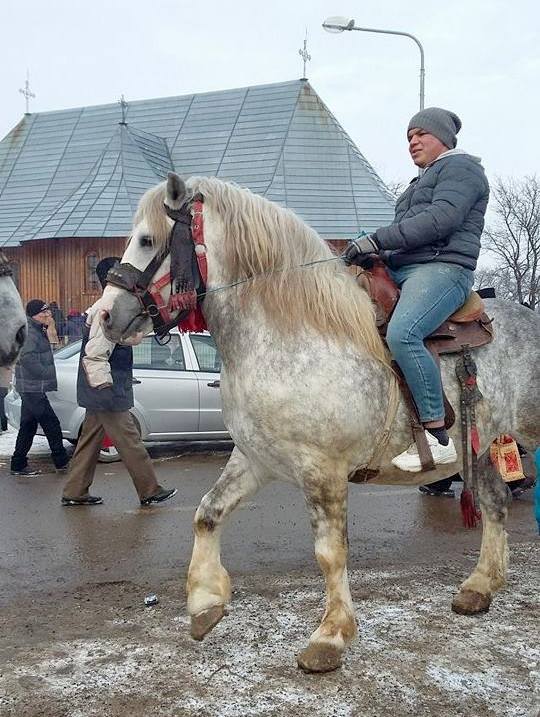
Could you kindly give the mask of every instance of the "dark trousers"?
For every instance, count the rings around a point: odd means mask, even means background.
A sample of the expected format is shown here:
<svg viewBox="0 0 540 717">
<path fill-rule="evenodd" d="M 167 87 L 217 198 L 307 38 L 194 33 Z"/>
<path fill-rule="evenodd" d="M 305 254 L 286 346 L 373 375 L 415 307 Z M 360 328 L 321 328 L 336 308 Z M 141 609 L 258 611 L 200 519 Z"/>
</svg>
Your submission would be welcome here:
<svg viewBox="0 0 540 717">
<path fill-rule="evenodd" d="M 7 417 L 5 411 L 5 407 L 4 400 L 8 392 L 8 388 L 0 388 L 0 427 L 2 431 L 7 430 Z"/>
<path fill-rule="evenodd" d="M 27 466 L 27 455 L 31 447 L 39 424 L 42 428 L 48 441 L 51 451 L 51 456 L 56 468 L 63 468 L 68 462 L 69 458 L 64 447 L 60 423 L 50 404 L 45 393 L 28 393 L 22 392 L 21 397 L 22 401 L 20 426 L 16 441 L 15 449 L 11 461 L 11 470 L 21 470 Z"/>
</svg>

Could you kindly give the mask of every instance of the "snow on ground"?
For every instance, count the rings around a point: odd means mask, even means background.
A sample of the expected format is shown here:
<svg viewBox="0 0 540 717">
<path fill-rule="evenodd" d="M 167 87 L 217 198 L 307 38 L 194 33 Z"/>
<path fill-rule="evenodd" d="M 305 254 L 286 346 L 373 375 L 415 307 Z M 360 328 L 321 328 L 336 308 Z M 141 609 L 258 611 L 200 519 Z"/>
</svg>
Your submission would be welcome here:
<svg viewBox="0 0 540 717">
<path fill-rule="evenodd" d="M 0 457 L 12 456 L 18 431 L 9 425 L 7 431 L 0 431 Z M 45 456 L 50 455 L 50 450 L 46 437 L 40 435 L 36 435 L 28 455 Z M 64 445 L 66 448 L 70 447 L 70 443 L 64 440 Z"/>
<path fill-rule="evenodd" d="M 455 564 L 387 570 L 352 570 L 350 576 L 360 635 L 346 654 L 342 669 L 326 675 L 305 675 L 297 669 L 295 659 L 323 612 L 323 580 L 314 573 L 237 578 L 230 613 L 201 644 L 189 639 L 183 582 L 170 581 L 161 585 L 159 605 L 146 609 L 142 602 L 148 586 L 125 582 L 99 583 L 62 595 L 45 595 L 7 605 L 0 613 L 0 714 L 4 717 L 228 717 L 287 715 L 291 717 L 538 717 L 540 710 L 540 658 L 538 586 L 539 543 L 513 545 L 509 586 L 496 596 L 489 614 L 476 617 L 457 616 L 448 609 L 455 587 L 465 575 Z M 478 555 L 469 555 L 472 569 Z"/>
</svg>

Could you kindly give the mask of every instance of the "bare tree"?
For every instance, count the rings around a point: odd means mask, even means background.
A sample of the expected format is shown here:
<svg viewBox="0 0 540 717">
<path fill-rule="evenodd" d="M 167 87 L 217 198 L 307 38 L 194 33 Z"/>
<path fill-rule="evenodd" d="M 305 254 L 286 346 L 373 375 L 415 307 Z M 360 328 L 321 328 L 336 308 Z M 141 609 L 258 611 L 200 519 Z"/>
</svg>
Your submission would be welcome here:
<svg viewBox="0 0 540 717">
<path fill-rule="evenodd" d="M 529 176 L 519 180 L 511 179 L 506 180 L 498 179 L 492 190 L 492 198 L 495 215 L 495 221 L 484 231 L 484 245 L 487 251 L 496 258 L 495 267 L 477 273 L 477 284 L 482 279 L 483 285 L 489 284 L 497 289 L 498 296 L 527 304 L 534 310 L 540 302 L 540 180 L 535 176 Z"/>
<path fill-rule="evenodd" d="M 396 180 L 392 180 L 385 184 L 387 188 L 390 192 L 396 199 L 406 190 L 408 186 L 408 182 L 404 181 Z"/>
</svg>

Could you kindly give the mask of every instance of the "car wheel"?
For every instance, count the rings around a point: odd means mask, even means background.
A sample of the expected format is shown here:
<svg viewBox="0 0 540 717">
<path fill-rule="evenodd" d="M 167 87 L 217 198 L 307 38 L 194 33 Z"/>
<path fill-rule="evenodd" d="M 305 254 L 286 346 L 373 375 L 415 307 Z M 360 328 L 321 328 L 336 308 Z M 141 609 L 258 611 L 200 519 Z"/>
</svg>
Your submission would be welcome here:
<svg viewBox="0 0 540 717">
<path fill-rule="evenodd" d="M 111 446 L 107 448 L 102 448 L 99 455 L 98 462 L 103 463 L 112 463 L 121 461 L 121 458 L 115 446 Z M 137 420 L 133 414 L 131 414 L 134 423 L 140 438 L 141 433 L 140 426 Z"/>
</svg>

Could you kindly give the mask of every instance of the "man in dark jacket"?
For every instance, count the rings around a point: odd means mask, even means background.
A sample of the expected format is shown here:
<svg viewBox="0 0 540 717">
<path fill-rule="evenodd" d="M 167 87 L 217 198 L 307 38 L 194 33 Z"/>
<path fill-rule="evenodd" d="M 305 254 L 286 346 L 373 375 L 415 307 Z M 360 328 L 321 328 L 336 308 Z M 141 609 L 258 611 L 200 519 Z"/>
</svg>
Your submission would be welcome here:
<svg viewBox="0 0 540 717">
<path fill-rule="evenodd" d="M 54 324 L 49 306 L 41 299 L 33 299 L 25 306 L 28 318 L 28 334 L 16 367 L 16 388 L 21 397 L 21 411 L 20 426 L 16 441 L 15 450 L 11 460 L 11 474 L 27 476 L 37 475 L 39 471 L 31 470 L 28 466 L 27 457 L 39 424 L 42 428 L 49 443 L 52 459 L 57 470 L 62 472 L 67 466 L 69 459 L 63 444 L 60 423 L 49 402 L 45 392 L 57 390 L 56 370 L 51 345 L 51 337 L 56 335 Z"/>
<path fill-rule="evenodd" d="M 71 461 L 69 476 L 63 492 L 62 505 L 67 506 L 96 505 L 103 502 L 101 497 L 90 495 L 88 491 L 92 484 L 105 432 L 116 447 L 133 481 L 142 507 L 162 502 L 174 496 L 177 489 L 164 489 L 158 484 L 152 462 L 142 442 L 130 412 L 134 404 L 133 396 L 132 347 L 112 343 L 103 334 L 100 317 L 100 300 L 89 309 L 83 335 L 77 382 L 77 399 L 80 406 L 85 408 L 86 412 L 76 450 Z M 107 273 L 118 261 L 114 256 L 99 262 L 95 270 L 104 289 Z"/>
<path fill-rule="evenodd" d="M 456 450 L 444 427 L 443 395 L 439 369 L 424 343 L 424 339 L 465 302 L 472 288 L 489 194 L 489 185 L 479 159 L 456 147 L 461 121 L 454 112 L 434 107 L 421 110 L 410 119 L 407 134 L 410 153 L 414 163 L 423 170 L 421 176 L 415 178 L 397 201 L 394 222 L 389 226 L 379 228 L 373 234 L 351 242 L 343 255 L 344 262 L 361 264 L 367 254 L 380 253 L 401 291 L 400 298 L 389 323 L 386 338 L 393 356 L 405 376 L 424 426 L 435 464 L 454 463 L 457 459 Z M 408 449 L 393 459 L 392 463 L 402 470 L 417 472 L 422 469 L 416 445 L 412 444 Z"/>
</svg>

